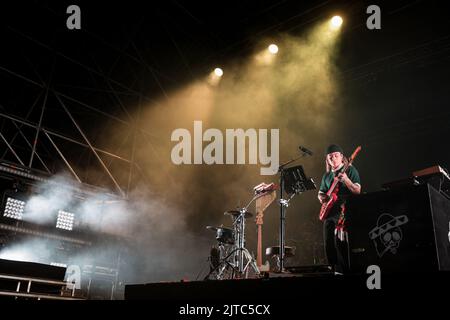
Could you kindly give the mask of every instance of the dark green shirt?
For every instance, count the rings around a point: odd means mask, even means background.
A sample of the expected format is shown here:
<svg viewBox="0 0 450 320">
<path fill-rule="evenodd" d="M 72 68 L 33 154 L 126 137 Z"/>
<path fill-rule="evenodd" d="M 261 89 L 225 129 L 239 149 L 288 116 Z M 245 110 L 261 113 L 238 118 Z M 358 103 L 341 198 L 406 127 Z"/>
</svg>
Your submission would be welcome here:
<svg viewBox="0 0 450 320">
<path fill-rule="evenodd" d="M 320 192 L 326 193 L 332 185 L 335 175 L 337 175 L 341 172 L 343 168 L 335 172 L 331 171 L 324 174 L 321 183 L 320 188 Z M 347 175 L 350 180 L 355 184 L 361 185 L 359 174 L 357 170 L 354 166 L 350 166 L 347 171 Z M 338 194 L 338 198 L 342 199 L 351 194 L 351 192 L 343 182 L 339 182 L 338 185 L 339 189 Z"/>
</svg>

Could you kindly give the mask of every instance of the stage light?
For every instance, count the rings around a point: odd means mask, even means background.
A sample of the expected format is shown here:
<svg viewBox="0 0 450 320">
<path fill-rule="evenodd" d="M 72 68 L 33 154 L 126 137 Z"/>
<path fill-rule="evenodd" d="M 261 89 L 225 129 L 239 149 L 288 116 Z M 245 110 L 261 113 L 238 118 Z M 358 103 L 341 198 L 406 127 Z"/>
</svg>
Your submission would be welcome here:
<svg viewBox="0 0 450 320">
<path fill-rule="evenodd" d="M 4 216 L 10 218 L 16 219 L 18 220 L 22 220 L 25 204 L 25 203 L 26 202 L 9 197 L 8 196 L 6 203 L 4 212 Z"/>
<path fill-rule="evenodd" d="M 271 54 L 277 54 L 279 49 L 277 45 L 273 44 L 269 45 L 268 49 Z"/>
<path fill-rule="evenodd" d="M 64 229 L 65 230 L 69 230 L 69 231 L 73 229 L 74 218 L 74 214 L 72 213 L 61 210 L 59 210 L 58 213 L 56 228 Z"/>
<path fill-rule="evenodd" d="M 223 70 L 220 68 L 215 68 L 214 72 L 216 76 L 221 77 L 222 77 L 223 73 Z"/>
<path fill-rule="evenodd" d="M 343 22 L 343 19 L 339 16 L 336 16 L 332 17 L 332 18 L 330 22 L 331 23 L 331 27 L 332 29 L 336 29 L 340 28 Z"/>
</svg>

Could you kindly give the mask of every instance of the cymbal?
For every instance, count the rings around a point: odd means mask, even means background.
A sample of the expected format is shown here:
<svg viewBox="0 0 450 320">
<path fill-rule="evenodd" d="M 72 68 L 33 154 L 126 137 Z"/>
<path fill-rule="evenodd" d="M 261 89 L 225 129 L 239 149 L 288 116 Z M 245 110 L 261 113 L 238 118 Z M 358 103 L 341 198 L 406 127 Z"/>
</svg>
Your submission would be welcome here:
<svg viewBox="0 0 450 320">
<path fill-rule="evenodd" d="M 221 231 L 230 230 L 232 231 L 233 229 L 221 226 L 222 227 L 206 226 L 206 229 L 211 230 L 216 232 L 220 230 Z"/>
<path fill-rule="evenodd" d="M 242 213 L 238 210 L 232 210 L 224 212 L 224 215 L 229 215 L 235 217 L 239 216 Z M 253 216 L 253 214 L 247 211 L 246 211 L 244 215 L 244 218 L 249 218 Z"/>
</svg>

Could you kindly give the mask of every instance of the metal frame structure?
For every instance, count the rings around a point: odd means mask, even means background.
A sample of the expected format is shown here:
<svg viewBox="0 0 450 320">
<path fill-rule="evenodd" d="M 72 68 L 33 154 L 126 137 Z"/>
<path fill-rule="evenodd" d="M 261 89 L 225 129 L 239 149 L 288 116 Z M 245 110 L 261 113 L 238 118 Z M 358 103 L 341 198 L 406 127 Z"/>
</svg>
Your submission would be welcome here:
<svg viewBox="0 0 450 320">
<path fill-rule="evenodd" d="M 127 200 L 130 192 L 136 184 L 137 179 L 148 179 L 144 172 L 136 162 L 136 144 L 142 139 L 150 144 L 153 135 L 142 128 L 138 128 L 138 121 L 130 115 L 120 95 L 128 95 L 140 103 L 153 101 L 137 90 L 115 80 L 108 74 L 97 68 L 90 67 L 20 31 L 7 26 L 5 31 L 27 44 L 49 53 L 54 60 L 43 68 L 40 73 L 26 56 L 22 62 L 31 66 L 34 74 L 23 73 L 20 68 L 0 60 L 0 76 L 17 80 L 26 87 L 26 99 L 20 100 L 26 104 L 19 105 L 20 113 L 14 110 L 15 100 L 0 100 L 0 178 L 14 179 L 34 185 L 44 182 L 53 182 L 52 177 L 59 173 L 51 166 L 55 163 L 69 173 L 77 183 L 62 186 L 73 190 L 75 197 L 83 198 L 100 194 L 107 196 L 106 202 Z M 102 93 L 100 102 L 104 104 L 114 101 L 121 108 L 124 118 L 114 115 L 91 105 L 91 100 L 84 98 L 71 88 L 59 83 L 55 73 L 56 67 L 64 70 L 61 65 L 56 66 L 57 57 L 58 62 L 69 68 L 74 66 L 84 74 L 85 70 L 92 77 L 101 77 L 109 90 Z M 130 142 L 126 147 L 126 152 L 119 148 L 113 151 L 99 145 L 88 131 L 84 130 L 86 124 L 77 117 L 80 111 L 98 118 L 100 124 L 107 121 L 126 129 L 118 133 Z M 67 235 L 63 233 L 54 233 L 49 230 L 24 226 L 20 223 L 9 224 L 1 222 L 0 229 L 3 233 L 51 240 L 75 247 L 92 247 L 96 240 L 89 237 L 85 238 L 85 234 Z M 0 274 L 0 280 L 17 281 L 17 291 L 0 290 L 0 296 L 6 296 L 29 299 L 79 300 L 72 289 L 72 296 L 50 295 L 34 291 L 31 284 L 37 282 L 61 287 L 62 293 L 70 284 L 63 282 L 51 282 L 41 279 L 18 277 Z M 106 177 L 109 188 L 95 183 L 95 178 L 83 177 L 82 167 L 77 165 L 77 158 L 81 155 L 84 167 L 97 166 L 102 177 Z M 157 77 L 156 71 L 141 59 L 134 58 L 134 61 L 140 63 L 144 70 L 151 71 L 153 79 Z M 112 299 L 118 286 L 118 269 L 112 280 L 112 288 L 108 296 Z M 101 91 L 90 82 L 83 90 Z M 123 51 L 117 49 L 119 57 L 133 58 Z M 94 286 L 95 274 L 89 280 L 88 292 Z M 117 259 L 113 257 L 111 262 L 118 266 L 120 262 L 120 251 Z M 77 155 L 72 151 L 74 148 L 82 151 Z M 67 126 L 67 130 L 60 130 L 61 124 Z M 118 172 L 114 171 L 116 164 L 122 170 Z M 60 111 L 64 118 L 61 123 Z M 95 134 L 100 133 L 96 128 Z M 116 173 L 120 174 L 121 181 Z"/>
<path fill-rule="evenodd" d="M 122 92 L 115 89 L 112 85 L 119 87 L 128 95 L 139 98 L 139 102 L 155 102 L 140 92 L 114 79 L 108 74 L 104 72 L 97 66 L 97 70 L 80 62 L 50 46 L 43 43 L 22 32 L 11 27 L 5 29 L 24 41 L 53 53 L 54 59 L 47 80 L 32 66 L 32 69 L 40 80 L 36 80 L 0 64 L 0 72 L 12 76 L 33 86 L 40 90 L 33 103 L 29 106 L 26 118 L 0 111 L 0 118 L 10 122 L 17 129 L 14 135 L 10 140 L 0 131 L 0 140 L 7 146 L 0 157 L 0 161 L 5 160 L 6 153 L 10 152 L 19 166 L 25 169 L 36 170 L 36 160 L 45 170 L 45 174 L 52 175 L 56 173 L 51 170 L 49 165 L 45 161 L 43 155 L 38 152 L 37 148 L 39 141 L 45 140 L 53 149 L 54 153 L 65 166 L 75 180 L 82 184 L 87 184 L 76 170 L 72 161 L 63 151 L 61 146 L 55 138 L 84 148 L 89 151 L 113 185 L 115 194 L 122 199 L 127 199 L 131 188 L 135 170 L 139 171 L 139 176 L 147 179 L 144 172 L 135 161 L 136 140 L 138 134 L 146 140 L 154 136 L 145 130 L 137 127 L 137 122 L 130 114 L 119 96 Z M 88 72 L 89 74 L 101 77 L 109 88 L 108 94 L 120 107 L 128 119 L 125 120 L 102 110 L 54 88 L 54 72 L 57 57 Z M 91 112 L 130 128 L 133 136 L 130 154 L 126 157 L 117 154 L 103 149 L 94 144 L 73 115 L 66 101 L 73 103 Z M 58 103 L 58 107 L 70 118 L 70 124 L 74 127 L 81 138 L 75 138 L 59 132 L 50 127 L 44 126 L 44 121 L 48 115 L 47 108 L 49 98 L 55 98 Z M 158 78 L 161 74 L 142 59 L 141 55 L 134 46 L 138 57 L 130 54 L 107 43 L 111 47 L 120 54 L 118 59 L 124 57 L 137 63 L 150 74 L 166 97 L 166 93 Z M 106 156 L 112 159 L 117 160 L 128 166 L 128 181 L 121 184 L 104 159 L 100 155 Z M 15 140 L 19 136 L 23 138 L 30 154 L 28 159 L 21 158 L 14 145 Z M 38 122 L 27 119 L 38 104 L 42 98 Z M 34 129 L 34 133 L 32 137 L 24 132 L 23 127 Z M 52 153 L 47 151 L 47 156 L 54 157 Z M 94 88 L 83 88 L 89 90 L 98 91 Z M 6 110 L 3 106 L 0 101 L 0 108 Z"/>
<path fill-rule="evenodd" d="M 20 166 L 34 171 L 33 162 L 35 157 L 38 159 L 42 166 L 46 169 L 47 173 L 51 175 L 56 173 L 51 171 L 35 148 L 37 144 L 41 134 L 46 137 L 53 147 L 72 175 L 80 183 L 84 183 L 69 161 L 53 138 L 56 137 L 68 142 L 73 143 L 88 149 L 93 153 L 105 172 L 114 184 L 117 194 L 123 198 L 126 198 L 129 191 L 130 182 L 125 190 L 119 184 L 111 171 L 99 155 L 99 153 L 112 157 L 129 165 L 129 181 L 131 181 L 133 169 L 137 166 L 133 160 L 135 150 L 134 145 L 129 159 L 120 156 L 112 152 L 107 151 L 97 147 L 91 142 L 60 97 L 57 93 L 54 93 L 62 108 L 70 118 L 73 124 L 77 129 L 83 139 L 78 140 L 42 126 L 43 114 L 44 116 L 45 102 L 42 107 L 41 117 L 38 123 L 34 123 L 26 119 L 0 112 L 0 117 L 10 121 L 17 129 L 17 133 L 9 142 L 0 131 L 0 137 L 6 145 L 8 150 L 13 154 Z M 27 164 L 19 156 L 12 143 L 13 143 L 17 135 L 21 135 L 27 143 L 27 145 L 31 150 L 30 158 Z M 32 145 L 21 128 L 18 124 L 35 129 L 36 133 Z M 1 159 L 5 158 L 6 150 Z"/>
<path fill-rule="evenodd" d="M 27 298 L 54 300 L 86 300 L 82 298 L 75 297 L 75 285 L 64 281 L 58 281 L 43 279 L 28 277 L 20 277 L 3 274 L 0 274 L 0 279 L 4 281 L 17 281 L 16 291 L 0 290 L 0 296 L 6 296 Z M 60 288 L 60 295 L 54 295 L 36 292 L 33 292 L 31 288 L 33 283 L 38 283 L 58 287 Z M 71 297 L 63 296 L 63 292 L 68 288 L 71 292 Z M 21 292 L 21 287 L 23 282 L 27 283 L 27 288 L 26 292 Z"/>
</svg>

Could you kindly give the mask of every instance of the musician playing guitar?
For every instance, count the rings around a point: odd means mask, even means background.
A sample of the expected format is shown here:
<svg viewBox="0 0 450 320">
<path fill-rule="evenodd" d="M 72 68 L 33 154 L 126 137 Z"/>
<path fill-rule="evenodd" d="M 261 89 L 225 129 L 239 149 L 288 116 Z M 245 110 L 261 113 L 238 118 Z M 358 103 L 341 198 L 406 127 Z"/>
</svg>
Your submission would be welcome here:
<svg viewBox="0 0 450 320">
<path fill-rule="evenodd" d="M 318 195 L 319 201 L 323 204 L 327 203 L 330 198 L 326 195 L 332 185 L 335 177 L 338 177 L 339 181 L 334 191 L 337 199 L 327 214 L 323 219 L 323 232 L 325 251 L 328 263 L 335 268 L 338 267 L 336 271 L 344 272 L 347 260 L 345 244 L 338 240 L 335 234 L 336 227 L 340 218 L 342 219 L 345 208 L 345 199 L 348 195 L 355 194 L 360 194 L 361 190 L 360 179 L 357 169 L 352 165 L 348 166 L 348 159 L 344 156 L 342 148 L 338 145 L 332 144 L 326 150 L 326 172 L 323 176 Z M 347 167 L 347 172 L 341 172 Z"/>
</svg>

